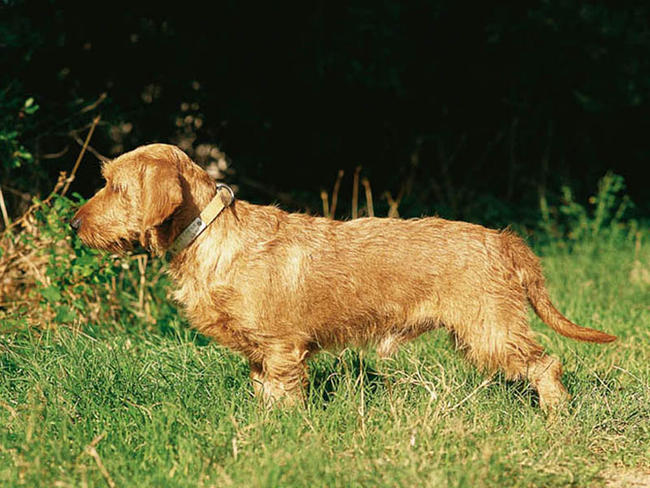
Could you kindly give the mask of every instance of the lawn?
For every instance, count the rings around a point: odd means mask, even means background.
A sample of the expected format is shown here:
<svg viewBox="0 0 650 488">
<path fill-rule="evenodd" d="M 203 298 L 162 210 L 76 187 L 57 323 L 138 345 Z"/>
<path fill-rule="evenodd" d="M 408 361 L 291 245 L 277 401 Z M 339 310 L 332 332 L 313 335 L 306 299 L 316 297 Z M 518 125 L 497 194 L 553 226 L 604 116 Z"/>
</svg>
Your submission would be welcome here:
<svg viewBox="0 0 650 488">
<path fill-rule="evenodd" d="M 648 244 L 568 251 L 547 249 L 543 260 L 550 291 L 558 307 L 576 322 L 616 334 L 620 340 L 610 345 L 582 344 L 560 336 L 534 318 L 532 322 L 545 348 L 564 362 L 564 381 L 573 398 L 555 417 L 547 417 L 539 410 L 535 393 L 524 383 L 507 383 L 499 376 L 485 377 L 459 358 L 444 331 L 428 334 L 402 348 L 393 360 L 380 361 L 373 351 L 347 350 L 320 354 L 311 363 L 309 398 L 305 408 L 264 410 L 252 396 L 245 360 L 189 331 L 182 316 L 173 316 L 156 328 L 141 326 L 137 318 L 126 324 L 86 323 L 79 331 L 60 326 L 47 330 L 0 328 L 0 485 L 5 486 L 280 486 L 284 487 L 427 486 L 475 487 L 494 486 L 633 486 L 631 482 L 650 482 L 650 251 Z"/>
</svg>

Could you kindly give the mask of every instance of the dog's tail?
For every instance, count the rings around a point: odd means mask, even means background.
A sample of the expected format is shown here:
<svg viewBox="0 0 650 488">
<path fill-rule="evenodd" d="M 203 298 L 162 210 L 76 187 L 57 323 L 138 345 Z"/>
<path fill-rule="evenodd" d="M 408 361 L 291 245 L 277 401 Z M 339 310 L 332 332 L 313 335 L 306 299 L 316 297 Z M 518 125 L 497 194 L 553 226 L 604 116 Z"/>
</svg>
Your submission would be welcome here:
<svg viewBox="0 0 650 488">
<path fill-rule="evenodd" d="M 557 310 L 551 301 L 546 288 L 539 259 L 535 255 L 520 237 L 507 231 L 501 234 L 504 240 L 505 252 L 510 258 L 517 276 L 527 292 L 528 299 L 536 313 L 546 324 L 562 335 L 576 340 L 599 343 L 607 343 L 616 340 L 615 336 L 593 329 L 577 325 L 569 320 Z"/>
</svg>

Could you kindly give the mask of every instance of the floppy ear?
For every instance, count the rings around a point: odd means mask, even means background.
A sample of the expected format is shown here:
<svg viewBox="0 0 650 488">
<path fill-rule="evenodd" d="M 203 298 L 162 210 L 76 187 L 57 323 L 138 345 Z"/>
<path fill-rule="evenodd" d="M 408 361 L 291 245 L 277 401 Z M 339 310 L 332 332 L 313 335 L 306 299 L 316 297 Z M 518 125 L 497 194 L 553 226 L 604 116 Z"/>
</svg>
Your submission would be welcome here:
<svg viewBox="0 0 650 488">
<path fill-rule="evenodd" d="M 182 190 L 177 168 L 171 164 L 153 164 L 147 167 L 143 175 L 142 190 L 142 228 L 140 241 L 143 246 L 152 248 L 155 252 L 163 252 L 162 248 L 166 246 L 167 237 L 163 229 L 156 229 L 169 218 L 182 202 Z"/>
</svg>

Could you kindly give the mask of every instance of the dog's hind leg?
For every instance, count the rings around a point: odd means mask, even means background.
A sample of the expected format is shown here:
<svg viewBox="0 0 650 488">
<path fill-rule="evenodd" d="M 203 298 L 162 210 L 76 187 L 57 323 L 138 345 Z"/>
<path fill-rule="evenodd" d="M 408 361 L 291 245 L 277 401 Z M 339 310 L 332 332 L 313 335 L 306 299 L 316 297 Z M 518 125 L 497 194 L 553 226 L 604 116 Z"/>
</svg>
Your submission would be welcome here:
<svg viewBox="0 0 650 488">
<path fill-rule="evenodd" d="M 540 407 L 544 410 L 552 409 L 569 396 L 561 381 L 562 368 L 559 361 L 545 354 L 542 347 L 534 340 L 533 332 L 529 327 L 524 306 L 519 307 L 517 303 L 505 301 L 506 306 L 484 307 L 473 327 L 464 326 L 451 328 L 457 344 L 469 360 L 480 368 L 492 372 L 500 369 L 509 380 L 528 379 L 539 394 Z"/>
<path fill-rule="evenodd" d="M 540 406 L 543 410 L 550 410 L 554 408 L 570 397 L 570 396 L 561 381 L 562 371 L 562 367 L 560 361 L 547 355 L 543 355 L 535 361 L 529 364 L 527 370 L 527 377 L 538 392 L 539 396 Z"/>
</svg>

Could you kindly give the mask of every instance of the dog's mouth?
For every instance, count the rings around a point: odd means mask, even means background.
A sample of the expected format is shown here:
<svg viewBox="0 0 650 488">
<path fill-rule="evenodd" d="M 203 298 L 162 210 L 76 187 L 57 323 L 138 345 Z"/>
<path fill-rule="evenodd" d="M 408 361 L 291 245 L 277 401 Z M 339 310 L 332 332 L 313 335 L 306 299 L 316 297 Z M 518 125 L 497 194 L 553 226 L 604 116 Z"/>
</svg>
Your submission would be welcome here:
<svg viewBox="0 0 650 488">
<path fill-rule="evenodd" d="M 111 244 L 109 251 L 116 253 L 121 254 L 134 250 L 135 246 L 134 242 L 125 238 L 120 238 L 119 240 Z"/>
<path fill-rule="evenodd" d="M 131 240 L 125 237 L 120 237 L 109 240 L 98 238 L 96 234 L 91 238 L 81 234 L 79 236 L 81 240 L 86 246 L 111 253 L 122 254 L 134 250 L 135 246 L 134 241 Z"/>
</svg>

